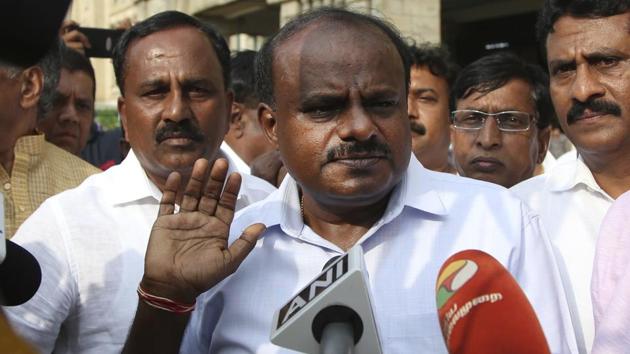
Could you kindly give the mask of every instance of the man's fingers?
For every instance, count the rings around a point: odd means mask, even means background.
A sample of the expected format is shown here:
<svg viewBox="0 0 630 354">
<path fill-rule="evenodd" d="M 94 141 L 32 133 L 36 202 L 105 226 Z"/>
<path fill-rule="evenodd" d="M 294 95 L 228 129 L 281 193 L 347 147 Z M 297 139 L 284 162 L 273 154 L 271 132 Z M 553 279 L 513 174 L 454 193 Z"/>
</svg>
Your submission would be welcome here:
<svg viewBox="0 0 630 354">
<path fill-rule="evenodd" d="M 208 168 L 208 161 L 205 159 L 198 159 L 194 164 L 191 176 L 185 188 L 180 210 L 184 212 L 191 212 L 197 210 L 197 208 L 204 184 L 206 179 Z"/>
<path fill-rule="evenodd" d="M 236 204 L 241 183 L 241 178 L 240 174 L 236 173 L 232 173 L 228 178 L 226 182 L 215 212 L 215 216 L 228 225 L 232 222 L 234 215 Z"/>
<path fill-rule="evenodd" d="M 208 215 L 214 215 L 221 193 L 228 169 L 228 162 L 224 159 L 217 159 L 214 163 L 211 170 L 210 175 L 206 184 L 203 195 L 200 200 L 198 210 Z"/>
<path fill-rule="evenodd" d="M 266 229 L 266 225 L 259 223 L 251 225 L 245 229 L 240 237 L 230 245 L 227 251 L 230 255 L 230 263 L 228 266 L 233 273 L 246 257 L 254 248 L 259 237 L 263 234 Z"/>
<path fill-rule="evenodd" d="M 159 211 L 157 216 L 169 215 L 174 213 L 175 208 L 175 204 L 177 191 L 180 185 L 181 177 L 178 172 L 173 172 L 169 174 L 169 175 L 164 186 L 163 194 L 160 203 Z"/>
</svg>

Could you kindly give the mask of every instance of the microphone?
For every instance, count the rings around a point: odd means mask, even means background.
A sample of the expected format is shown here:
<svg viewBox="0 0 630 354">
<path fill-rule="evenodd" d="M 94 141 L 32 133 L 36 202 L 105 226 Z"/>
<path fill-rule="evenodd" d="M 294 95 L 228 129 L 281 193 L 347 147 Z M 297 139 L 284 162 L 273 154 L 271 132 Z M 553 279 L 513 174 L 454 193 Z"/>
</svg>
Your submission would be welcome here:
<svg viewBox="0 0 630 354">
<path fill-rule="evenodd" d="M 436 299 L 440 324 L 449 354 L 529 354 L 533 353 L 542 354 L 550 352 L 544 333 L 535 313 L 526 296 L 510 273 L 495 259 L 487 253 L 477 250 L 466 250 L 457 253 L 449 258 L 441 267 L 436 284 Z"/>
<path fill-rule="evenodd" d="M 381 346 L 372 308 L 369 290 L 366 280 L 367 275 L 361 246 L 357 245 L 348 251 L 345 255 L 329 260 L 320 274 L 274 314 L 270 339 L 276 345 L 296 351 L 313 354 L 318 353 L 349 353 L 382 354 Z"/>
<path fill-rule="evenodd" d="M 5 240 L 6 235 L 4 228 L 4 197 L 0 193 L 0 305 L 5 306 L 13 306 L 20 305 L 30 299 L 37 291 L 41 282 L 41 269 L 39 264 L 33 255 L 23 248 L 7 239 Z"/>
</svg>

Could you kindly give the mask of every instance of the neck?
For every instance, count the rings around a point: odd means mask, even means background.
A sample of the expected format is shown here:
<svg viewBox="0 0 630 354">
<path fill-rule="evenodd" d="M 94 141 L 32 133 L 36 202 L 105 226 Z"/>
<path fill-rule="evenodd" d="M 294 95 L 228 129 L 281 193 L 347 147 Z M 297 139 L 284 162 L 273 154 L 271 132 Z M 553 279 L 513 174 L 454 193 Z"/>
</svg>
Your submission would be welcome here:
<svg viewBox="0 0 630 354">
<path fill-rule="evenodd" d="M 1 147 L 0 150 L 0 164 L 2 167 L 7 173 L 10 177 L 11 173 L 13 164 L 15 155 L 14 156 L 14 151 L 13 146 L 9 147 Z"/>
<path fill-rule="evenodd" d="M 388 204 L 391 192 L 376 202 L 358 206 L 349 204 L 343 205 L 328 203 L 323 203 L 313 198 L 307 193 L 302 194 L 301 200 L 304 223 L 310 227 L 316 233 L 346 251 L 352 247 L 382 216 Z"/>
<path fill-rule="evenodd" d="M 253 161 L 256 155 L 256 152 L 251 150 L 249 146 L 242 144 L 239 140 L 229 139 L 226 135 L 225 141 L 240 158 L 248 165 Z"/>
<path fill-rule="evenodd" d="M 596 154 L 580 153 L 585 163 L 589 168 L 599 186 L 609 195 L 614 199 L 630 189 L 630 159 L 628 159 L 628 152 L 624 151 L 613 154 L 608 154 L 604 157 Z"/>
</svg>

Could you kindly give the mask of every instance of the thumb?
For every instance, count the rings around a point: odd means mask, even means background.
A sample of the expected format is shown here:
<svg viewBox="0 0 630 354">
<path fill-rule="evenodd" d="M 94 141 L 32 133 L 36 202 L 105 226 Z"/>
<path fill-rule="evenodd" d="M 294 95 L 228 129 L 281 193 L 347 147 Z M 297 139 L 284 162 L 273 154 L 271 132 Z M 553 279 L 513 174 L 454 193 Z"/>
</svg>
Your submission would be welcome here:
<svg viewBox="0 0 630 354">
<path fill-rule="evenodd" d="M 263 234 L 266 229 L 266 225 L 259 223 L 248 226 L 243 232 L 240 237 L 229 246 L 228 251 L 231 256 L 230 265 L 229 265 L 231 272 L 235 271 L 245 258 L 253 249 L 259 237 Z"/>
</svg>

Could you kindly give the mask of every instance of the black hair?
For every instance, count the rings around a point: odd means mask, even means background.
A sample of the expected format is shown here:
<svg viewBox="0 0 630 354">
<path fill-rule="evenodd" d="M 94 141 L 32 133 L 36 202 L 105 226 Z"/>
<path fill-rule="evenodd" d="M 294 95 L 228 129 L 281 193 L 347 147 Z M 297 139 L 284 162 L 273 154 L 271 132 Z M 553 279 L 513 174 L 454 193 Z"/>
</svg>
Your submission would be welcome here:
<svg viewBox="0 0 630 354">
<path fill-rule="evenodd" d="M 485 94 L 500 88 L 513 79 L 520 79 L 528 83 L 532 87 L 533 95 L 538 115 L 537 126 L 542 129 L 547 127 L 554 116 L 554 112 L 549 92 L 549 78 L 540 66 L 528 63 L 511 52 L 499 52 L 481 58 L 463 68 L 460 72 L 451 90 L 451 108 L 455 109 L 457 99 L 464 99 L 475 92 Z"/>
<path fill-rule="evenodd" d="M 251 50 L 245 50 L 234 54 L 231 60 L 231 88 L 234 93 L 234 101 L 239 103 L 248 104 L 257 104 L 258 98 L 255 91 L 255 71 L 254 67 L 256 52 Z"/>
<path fill-rule="evenodd" d="M 55 97 L 55 93 L 59 82 L 61 67 L 61 53 L 65 46 L 59 38 L 58 40 L 54 40 L 49 49 L 36 65 L 41 68 L 43 75 L 43 83 L 39 100 L 38 99 L 37 119 L 42 119 L 46 113 L 50 111 L 52 108 Z"/>
<path fill-rule="evenodd" d="M 186 14 L 176 11 L 165 11 L 152 16 L 134 25 L 123 33 L 116 45 L 113 52 L 113 63 L 117 84 L 123 97 L 124 95 L 124 84 L 126 68 L 126 56 L 129 46 L 136 40 L 157 32 L 177 27 L 192 27 L 198 29 L 207 36 L 217 56 L 221 66 L 225 88 L 229 88 L 230 78 L 230 53 L 228 45 L 222 35 L 212 26 Z"/>
<path fill-rule="evenodd" d="M 546 40 L 549 34 L 553 32 L 553 26 L 558 19 L 563 16 L 569 16 L 579 18 L 599 18 L 612 16 L 624 13 L 630 11 L 630 0 L 545 0 L 537 20 L 536 29 L 538 41 L 544 57 L 546 59 Z M 625 30 L 630 31 L 630 23 Z"/>
<path fill-rule="evenodd" d="M 417 44 L 413 43 L 409 45 L 409 50 L 411 57 L 411 66 L 427 67 L 431 73 L 446 80 L 450 88 L 453 84 L 456 78 L 459 67 L 452 59 L 450 53 L 446 47 L 430 43 L 425 43 Z"/>
<path fill-rule="evenodd" d="M 65 46 L 62 46 L 61 51 L 61 69 L 65 69 L 70 72 L 74 72 L 79 71 L 83 72 L 88 75 L 91 79 L 93 83 L 93 89 L 92 96 L 95 97 L 96 82 L 94 69 L 90 61 L 87 57 L 83 55 L 79 52 Z"/>
<path fill-rule="evenodd" d="M 294 18 L 281 28 L 277 33 L 267 40 L 259 52 L 256 58 L 256 91 L 260 101 L 265 103 L 273 107 L 275 104 L 273 88 L 273 71 L 274 53 L 277 48 L 288 40 L 294 35 L 316 22 L 321 21 L 341 22 L 355 24 L 364 24 L 375 27 L 380 30 L 389 38 L 396 48 L 401 58 L 405 73 L 405 88 L 408 89 L 409 83 L 410 59 L 408 48 L 397 29 L 394 26 L 380 18 L 367 14 L 363 14 L 339 8 L 331 7 L 321 7 L 302 14 Z"/>
</svg>

